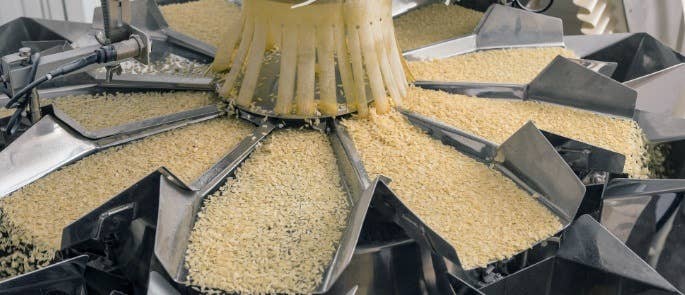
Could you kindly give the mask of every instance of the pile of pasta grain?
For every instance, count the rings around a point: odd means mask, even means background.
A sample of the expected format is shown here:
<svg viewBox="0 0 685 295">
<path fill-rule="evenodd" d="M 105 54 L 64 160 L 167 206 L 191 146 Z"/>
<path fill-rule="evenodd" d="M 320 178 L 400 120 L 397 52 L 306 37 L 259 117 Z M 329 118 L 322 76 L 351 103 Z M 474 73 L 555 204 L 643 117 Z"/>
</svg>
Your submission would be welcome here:
<svg viewBox="0 0 685 295">
<path fill-rule="evenodd" d="M 213 165 L 235 145 L 249 134 L 253 128 L 249 125 L 236 120 L 216 119 L 159 134 L 130 144 L 112 148 L 85 158 L 50 174 L 0 200 L 0 206 L 2 213 L 0 228 L 0 277 L 14 276 L 45 265 L 51 261 L 55 251 L 59 248 L 63 228 L 162 166 L 168 168 L 187 183 L 197 178 Z"/>
<path fill-rule="evenodd" d="M 7 109 L 3 107 L 0 107 L 0 118 L 2 118 L 10 116 L 14 113 L 15 109 Z"/>
<path fill-rule="evenodd" d="M 555 57 L 559 55 L 569 58 L 577 57 L 572 51 L 557 47 L 548 47 L 546 48 L 530 48 L 508 49 L 489 50 L 455 56 L 450 58 L 422 61 L 412 61 L 408 63 L 411 72 L 416 80 L 435 81 L 461 81 L 491 83 L 505 83 L 526 84 L 533 80 Z"/>
<path fill-rule="evenodd" d="M 165 19 L 171 28 L 175 30 L 188 35 L 213 46 L 218 47 L 222 37 L 229 34 L 240 33 L 226 31 L 230 28 L 234 28 L 241 20 L 240 7 L 233 3 L 225 0 L 201 0 L 184 3 L 174 4 L 161 6 L 160 8 Z"/>
<path fill-rule="evenodd" d="M 636 178 L 646 178 L 650 173 L 646 166 L 647 160 L 646 142 L 639 126 L 632 120 L 612 117 L 578 109 L 541 102 L 482 98 L 454 95 L 439 91 L 427 90 L 410 87 L 405 106 L 410 110 L 442 121 L 455 127 L 497 143 L 502 143 L 528 121 L 533 121 L 538 128 L 576 140 L 626 155 L 626 159 L 624 171 Z"/>
<path fill-rule="evenodd" d="M 45 100 L 44 103 L 53 103 L 57 109 L 61 110 L 85 128 L 92 131 L 118 126 L 125 124 L 193 109 L 217 103 L 213 95 L 207 92 L 171 92 L 167 93 L 150 92 L 142 93 L 91 95 L 83 95 L 62 97 L 51 100 Z"/>
<path fill-rule="evenodd" d="M 325 267 L 330 264 L 343 233 L 350 210 L 337 167 L 333 151 L 325 135 L 316 131 L 287 130 L 275 133 L 239 168 L 234 179 L 230 179 L 217 193 L 208 197 L 191 234 L 186 259 L 191 284 L 200 287 L 203 291 L 220 290 L 242 294 L 280 294 L 284 293 L 309 294 L 321 283 Z"/>
<path fill-rule="evenodd" d="M 505 176 L 483 164 L 434 139 L 409 123 L 403 116 L 396 112 L 382 117 L 372 112 L 368 123 L 362 120 L 348 120 L 343 122 L 354 141 L 369 176 L 385 175 L 393 180 L 390 185 L 402 201 L 428 225 L 456 249 L 461 263 L 467 269 L 484 266 L 490 262 L 506 258 L 530 247 L 536 243 L 553 235 L 561 229 L 561 224 L 552 213 Z"/>
<path fill-rule="evenodd" d="M 450 39 L 472 33 L 483 16 L 482 12 L 473 10 L 457 5 L 446 5 L 437 3 L 419 9 L 413 10 L 399 17 L 394 20 L 396 35 L 400 47 L 404 50 L 415 49 L 441 41 Z"/>
</svg>

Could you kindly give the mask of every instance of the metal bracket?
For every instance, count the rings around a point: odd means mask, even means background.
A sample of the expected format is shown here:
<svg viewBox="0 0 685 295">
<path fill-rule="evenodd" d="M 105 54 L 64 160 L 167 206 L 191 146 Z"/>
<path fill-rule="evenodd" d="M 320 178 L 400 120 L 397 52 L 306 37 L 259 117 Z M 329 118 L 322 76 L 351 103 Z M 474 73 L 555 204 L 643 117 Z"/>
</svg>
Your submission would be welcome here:
<svg viewBox="0 0 685 295">
<path fill-rule="evenodd" d="M 135 217 L 135 203 L 129 203 L 124 205 L 114 208 L 100 215 L 95 235 L 94 234 L 95 240 L 102 240 L 114 234 L 125 230 Z"/>
</svg>

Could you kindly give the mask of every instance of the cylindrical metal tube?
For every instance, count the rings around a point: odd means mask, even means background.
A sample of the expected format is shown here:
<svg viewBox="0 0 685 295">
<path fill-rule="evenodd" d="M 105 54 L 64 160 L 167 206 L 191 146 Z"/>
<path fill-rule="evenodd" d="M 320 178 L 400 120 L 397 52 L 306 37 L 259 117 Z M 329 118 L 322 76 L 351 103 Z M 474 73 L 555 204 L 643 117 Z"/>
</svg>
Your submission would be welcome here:
<svg viewBox="0 0 685 295">
<path fill-rule="evenodd" d="M 30 101 L 30 107 L 29 111 L 30 111 L 31 122 L 35 124 L 36 123 L 41 119 L 40 98 L 36 87 L 32 91 L 32 93 Z"/>
<path fill-rule="evenodd" d="M 136 57 L 140 55 L 144 49 L 144 43 L 140 40 L 138 36 L 133 35 L 130 39 L 116 43 L 112 44 L 115 50 L 116 54 L 116 60 L 119 61 L 129 58 Z"/>
</svg>

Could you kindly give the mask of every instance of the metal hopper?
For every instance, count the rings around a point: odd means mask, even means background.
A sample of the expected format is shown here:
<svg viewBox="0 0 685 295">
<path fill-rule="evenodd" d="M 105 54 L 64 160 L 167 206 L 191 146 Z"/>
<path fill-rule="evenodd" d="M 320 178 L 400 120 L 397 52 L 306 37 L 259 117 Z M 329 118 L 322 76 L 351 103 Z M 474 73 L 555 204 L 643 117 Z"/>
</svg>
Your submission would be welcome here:
<svg viewBox="0 0 685 295">
<path fill-rule="evenodd" d="M 602 226 L 588 215 L 584 215 L 579 218 L 561 235 L 557 253 L 553 256 L 535 262 L 531 261 L 528 266 L 500 280 L 479 289 L 484 294 L 524 294 L 532 290 L 537 294 L 591 294 L 609 292 L 613 294 L 634 294 L 638 293 L 681 294 L 678 290 L 624 245 Z M 521 288 L 529 290 L 523 292 Z"/>
<path fill-rule="evenodd" d="M 568 225 L 573 219 L 585 193 L 585 188 L 572 171 L 540 132 L 532 123 L 527 124 L 500 146 L 446 125 L 415 114 L 405 113 L 408 119 L 415 125 L 425 130 L 432 136 L 485 164 L 491 164 L 504 175 L 512 179 L 522 188 L 532 194 L 542 196 L 536 199 L 556 215 L 564 226 Z M 401 197 L 396 196 L 382 179 L 375 185 L 376 191 L 372 205 L 384 214 L 389 216 L 406 231 L 408 235 L 424 246 L 445 257 L 459 266 L 459 255 L 452 246 L 440 237 L 421 221 L 421 216 L 417 216 L 401 202 Z M 365 172 L 357 172 L 363 176 Z M 336 127 L 345 130 L 340 125 Z M 533 160 L 533 158 L 545 160 Z"/>
</svg>

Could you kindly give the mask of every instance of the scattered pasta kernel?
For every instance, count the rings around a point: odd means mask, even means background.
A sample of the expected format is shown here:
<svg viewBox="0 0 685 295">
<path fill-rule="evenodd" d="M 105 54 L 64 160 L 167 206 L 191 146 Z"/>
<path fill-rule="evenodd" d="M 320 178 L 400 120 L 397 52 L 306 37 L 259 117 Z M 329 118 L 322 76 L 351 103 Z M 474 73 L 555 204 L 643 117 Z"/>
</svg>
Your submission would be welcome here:
<svg viewBox="0 0 685 295">
<path fill-rule="evenodd" d="M 448 58 L 424 61 L 413 61 L 408 63 L 411 72 L 416 80 L 441 81 L 461 81 L 491 83 L 509 83 L 526 84 L 533 80 L 555 57 L 559 55 L 569 58 L 576 58 L 575 54 L 567 49 L 556 47 L 548 47 L 546 48 L 527 48 L 490 50 L 460 55 Z"/>
<path fill-rule="evenodd" d="M 170 75 L 178 75 L 182 76 L 199 77 L 204 76 L 204 74 L 208 69 L 208 65 L 198 62 L 170 53 L 162 59 L 154 61 L 147 65 L 146 65 L 135 60 L 130 60 L 120 63 L 122 69 L 122 73 L 127 74 L 144 74 L 155 75 L 159 74 Z M 106 68 L 100 68 L 96 70 L 102 74 L 106 73 Z"/>
<path fill-rule="evenodd" d="M 399 46 L 404 50 L 409 50 L 418 48 L 438 42 L 458 37 L 472 33 L 484 14 L 478 11 L 469 9 L 458 5 L 445 5 L 441 3 L 436 3 L 409 12 L 396 18 L 395 25 Z"/>
<path fill-rule="evenodd" d="M 189 183 L 198 177 L 212 166 L 236 144 L 251 132 L 252 127 L 239 121 L 226 119 L 215 119 L 156 135 L 128 144 L 103 151 L 85 158 L 73 164 L 51 173 L 0 200 L 2 211 L 0 227 L 0 254 L 0 265 L 16 264 L 31 266 L 18 269 L 1 269 L 0 276 L 10 276 L 32 270 L 49 262 L 60 244 L 62 231 L 67 225 L 81 217 L 151 173 L 163 166 L 168 168 L 183 180 Z M 33 263 L 27 261 L 38 261 Z"/>
<path fill-rule="evenodd" d="M 392 179 L 390 186 L 413 212 L 456 249 L 461 263 L 467 269 L 484 266 L 490 262 L 510 257 L 553 235 L 561 229 L 561 224 L 551 212 L 513 182 L 500 173 L 477 161 L 434 139 L 409 123 L 401 114 L 394 112 L 385 116 L 371 115 L 369 122 L 362 120 L 347 120 L 343 123 L 347 128 L 360 154 L 365 167 L 370 176 L 384 175 Z"/>
<path fill-rule="evenodd" d="M 234 179 L 230 179 L 221 189 L 207 198 L 191 234 L 186 259 L 191 284 L 206 290 L 218 289 L 241 294 L 310 294 L 322 282 L 324 269 L 330 264 L 342 236 L 350 210 L 332 149 L 325 135 L 316 131 L 285 130 L 274 133 L 238 170 Z"/>
<path fill-rule="evenodd" d="M 412 87 L 409 91 L 407 107 L 412 111 L 440 120 L 455 127 L 497 143 L 502 143 L 528 121 L 533 121 L 540 129 L 616 152 L 626 156 L 624 171 L 637 179 L 648 177 L 646 143 L 642 131 L 635 121 L 553 104 L 531 101 L 480 98 L 449 94 L 441 91 L 428 90 Z"/>
</svg>

